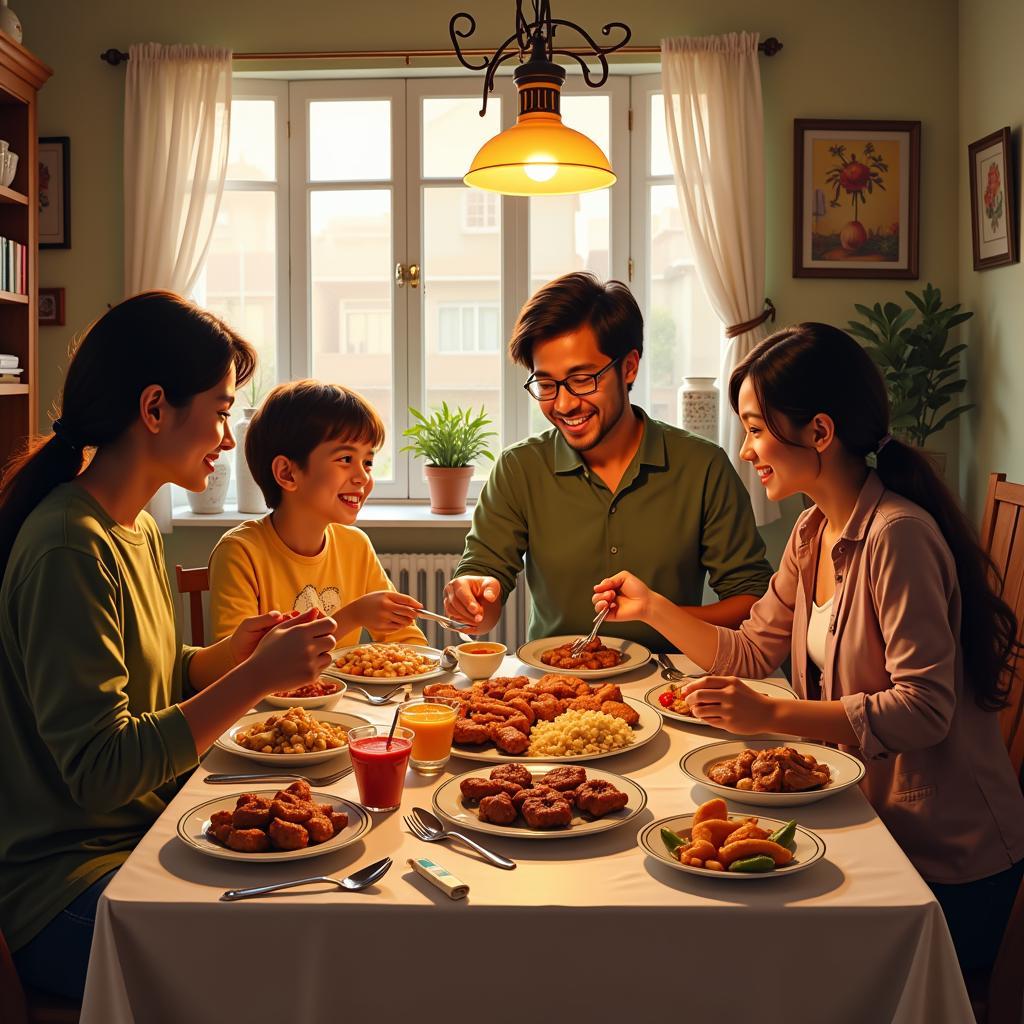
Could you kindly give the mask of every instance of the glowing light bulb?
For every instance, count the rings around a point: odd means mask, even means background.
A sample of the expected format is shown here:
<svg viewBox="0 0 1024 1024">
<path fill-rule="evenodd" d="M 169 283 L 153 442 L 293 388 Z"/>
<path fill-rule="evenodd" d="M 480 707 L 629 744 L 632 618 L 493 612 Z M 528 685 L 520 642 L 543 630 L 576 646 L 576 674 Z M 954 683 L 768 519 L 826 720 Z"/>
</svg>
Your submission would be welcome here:
<svg viewBox="0 0 1024 1024">
<path fill-rule="evenodd" d="M 539 162 L 533 158 L 524 165 L 524 170 L 527 176 L 532 180 L 536 182 L 546 182 L 553 178 L 558 169 L 558 165 L 550 162 Z"/>
</svg>

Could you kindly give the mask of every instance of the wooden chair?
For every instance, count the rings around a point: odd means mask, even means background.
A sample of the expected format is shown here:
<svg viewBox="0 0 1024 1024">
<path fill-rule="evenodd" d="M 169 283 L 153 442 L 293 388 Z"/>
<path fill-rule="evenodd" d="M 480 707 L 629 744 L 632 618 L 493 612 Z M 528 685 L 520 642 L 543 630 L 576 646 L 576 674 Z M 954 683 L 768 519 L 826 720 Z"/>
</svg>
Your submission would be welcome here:
<svg viewBox="0 0 1024 1024">
<path fill-rule="evenodd" d="M 194 646 L 205 647 L 205 636 L 202 594 L 210 589 L 208 567 L 185 569 L 178 563 L 176 570 L 178 593 L 189 596 L 189 608 L 191 635 L 190 643 Z"/>
<path fill-rule="evenodd" d="M 990 555 L 1001 580 L 1001 594 L 1017 616 L 1019 624 L 1024 624 L 1024 485 L 1008 482 L 1004 473 L 992 473 L 990 478 L 981 531 L 981 542 Z M 975 1007 L 978 1020 L 990 1024 L 1020 1024 L 1024 999 L 1024 973 L 1021 968 L 1024 958 L 1024 885 L 1018 892 L 996 961 L 991 972 L 985 1005 Z M 1000 713 L 1000 725 L 1012 762 L 1024 787 L 1024 659 L 1018 655 L 1010 667 L 1009 706 Z M 1024 640 L 1024 629 L 1019 629 L 1018 640 Z"/>
<path fill-rule="evenodd" d="M 74 1001 L 26 989 L 22 985 L 5 939 L 0 931 L 0 1024 L 78 1024 L 82 1007 Z"/>
</svg>

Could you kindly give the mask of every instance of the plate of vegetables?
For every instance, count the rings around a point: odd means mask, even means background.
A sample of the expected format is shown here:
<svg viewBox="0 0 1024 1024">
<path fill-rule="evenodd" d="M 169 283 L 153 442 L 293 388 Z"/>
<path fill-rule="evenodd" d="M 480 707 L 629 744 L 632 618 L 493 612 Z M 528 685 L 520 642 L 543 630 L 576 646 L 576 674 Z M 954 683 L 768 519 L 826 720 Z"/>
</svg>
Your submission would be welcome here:
<svg viewBox="0 0 1024 1024">
<path fill-rule="evenodd" d="M 733 881 L 751 881 L 794 874 L 810 867 L 824 856 L 826 846 L 820 836 L 796 823 L 761 817 L 731 815 L 724 800 L 715 798 L 703 804 L 693 813 L 660 819 L 645 826 L 638 835 L 638 844 L 649 856 L 677 870 L 710 878 Z"/>
</svg>

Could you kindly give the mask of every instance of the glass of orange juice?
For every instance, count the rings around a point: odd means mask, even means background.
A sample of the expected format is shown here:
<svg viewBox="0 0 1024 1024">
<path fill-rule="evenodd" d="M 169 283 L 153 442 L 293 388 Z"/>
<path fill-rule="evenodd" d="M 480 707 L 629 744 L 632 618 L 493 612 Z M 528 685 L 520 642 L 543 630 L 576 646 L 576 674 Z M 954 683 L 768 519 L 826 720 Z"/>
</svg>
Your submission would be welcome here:
<svg viewBox="0 0 1024 1024">
<path fill-rule="evenodd" d="M 458 706 L 458 702 L 451 699 L 439 697 L 422 697 L 405 702 L 401 707 L 399 722 L 401 726 L 411 730 L 414 735 L 410 760 L 410 767 L 419 774 L 432 775 L 441 771 L 449 760 Z"/>
</svg>

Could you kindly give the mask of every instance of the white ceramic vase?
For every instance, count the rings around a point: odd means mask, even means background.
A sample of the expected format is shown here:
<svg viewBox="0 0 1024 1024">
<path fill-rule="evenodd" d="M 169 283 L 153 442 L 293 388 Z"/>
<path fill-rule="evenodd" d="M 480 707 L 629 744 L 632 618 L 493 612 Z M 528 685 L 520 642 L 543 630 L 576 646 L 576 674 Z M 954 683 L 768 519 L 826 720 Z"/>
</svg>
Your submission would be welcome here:
<svg viewBox="0 0 1024 1024">
<path fill-rule="evenodd" d="M 7 0 L 0 0 L 0 31 L 7 35 L 20 44 L 23 39 L 23 35 L 22 26 L 18 17 L 7 5 Z"/>
<path fill-rule="evenodd" d="M 237 508 L 239 512 L 250 514 L 263 514 L 268 511 L 261 491 L 251 473 L 245 455 L 245 440 L 253 416 L 257 410 L 253 407 L 244 407 L 243 418 L 236 426 L 234 432 L 236 443 L 235 454 L 235 469 Z"/>
<path fill-rule="evenodd" d="M 714 377 L 685 377 L 678 393 L 680 423 L 683 429 L 717 443 L 718 439 L 719 394 Z"/>
<path fill-rule="evenodd" d="M 231 461 L 222 456 L 217 459 L 213 473 L 209 476 L 205 490 L 198 492 L 188 492 L 188 501 L 192 512 L 199 514 L 216 514 L 224 511 L 224 505 L 231 474 Z"/>
</svg>

